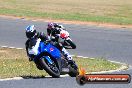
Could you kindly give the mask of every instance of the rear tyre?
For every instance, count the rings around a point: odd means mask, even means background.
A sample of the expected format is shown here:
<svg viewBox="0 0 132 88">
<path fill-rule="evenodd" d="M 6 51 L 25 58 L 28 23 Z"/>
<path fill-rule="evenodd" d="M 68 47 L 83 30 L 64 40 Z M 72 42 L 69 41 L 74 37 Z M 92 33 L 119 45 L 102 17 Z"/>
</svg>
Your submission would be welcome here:
<svg viewBox="0 0 132 88">
<path fill-rule="evenodd" d="M 47 73 L 51 76 L 55 78 L 59 78 L 60 76 L 60 70 L 58 68 L 56 63 L 51 59 L 52 60 L 52 64 L 49 63 L 45 57 L 41 57 L 40 60 L 41 65 Z M 49 55 L 48 57 L 50 58 Z"/>
<path fill-rule="evenodd" d="M 74 66 L 69 66 L 69 71 L 70 69 L 69 76 L 74 77 L 76 77 L 79 73 L 78 68 L 74 68 Z"/>
</svg>

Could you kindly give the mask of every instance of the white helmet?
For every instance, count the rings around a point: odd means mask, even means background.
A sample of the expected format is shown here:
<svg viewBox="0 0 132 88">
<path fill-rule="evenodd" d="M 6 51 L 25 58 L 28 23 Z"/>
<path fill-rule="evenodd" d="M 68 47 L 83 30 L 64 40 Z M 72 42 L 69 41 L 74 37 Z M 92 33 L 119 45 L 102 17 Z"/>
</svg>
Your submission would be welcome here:
<svg viewBox="0 0 132 88">
<path fill-rule="evenodd" d="M 35 34 L 36 33 L 35 26 L 33 25 L 28 26 L 25 30 L 26 30 L 26 34 L 27 38 L 32 38 Z"/>
</svg>

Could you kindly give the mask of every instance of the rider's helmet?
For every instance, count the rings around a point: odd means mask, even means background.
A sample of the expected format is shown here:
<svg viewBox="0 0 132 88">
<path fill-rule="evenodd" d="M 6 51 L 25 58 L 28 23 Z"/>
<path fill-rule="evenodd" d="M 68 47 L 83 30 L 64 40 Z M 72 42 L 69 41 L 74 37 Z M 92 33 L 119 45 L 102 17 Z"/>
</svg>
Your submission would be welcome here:
<svg viewBox="0 0 132 88">
<path fill-rule="evenodd" d="M 33 25 L 31 25 L 27 27 L 26 30 L 26 34 L 27 38 L 32 38 L 35 34 L 36 33 L 35 26 Z"/>
<path fill-rule="evenodd" d="M 49 23 L 48 24 L 48 29 L 53 29 L 54 28 L 54 24 L 55 23 L 51 22 Z"/>
</svg>

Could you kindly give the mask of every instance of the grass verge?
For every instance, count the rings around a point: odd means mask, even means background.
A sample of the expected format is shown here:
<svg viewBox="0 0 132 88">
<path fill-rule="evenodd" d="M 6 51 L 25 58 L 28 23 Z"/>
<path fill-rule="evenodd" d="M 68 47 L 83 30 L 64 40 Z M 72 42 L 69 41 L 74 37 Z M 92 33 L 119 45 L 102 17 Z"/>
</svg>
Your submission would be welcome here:
<svg viewBox="0 0 132 88">
<path fill-rule="evenodd" d="M 24 17 L 42 18 L 47 19 L 54 19 L 61 20 L 59 19 L 68 20 L 75 20 L 89 22 L 89 21 L 92 22 L 107 23 L 111 23 L 123 25 L 130 25 L 132 24 L 132 20 L 131 16 L 132 12 L 132 1 L 130 0 L 106 0 L 108 1 L 102 0 L 71 0 L 50 0 L 51 1 L 47 0 L 0 0 L 0 14 L 3 15 L 19 16 Z"/>
<path fill-rule="evenodd" d="M 17 76 L 28 77 L 43 77 L 47 75 L 49 75 L 43 70 L 38 70 L 33 62 L 29 62 L 27 56 L 26 58 L 26 54 L 25 50 L 21 49 L 20 50 L 16 49 L 2 48 L 0 48 L 0 78 L 17 77 Z M 81 58 L 74 56 L 73 59 L 75 60 L 79 67 L 81 67 L 85 68 L 86 72 L 95 72 L 102 71 L 115 70 L 117 69 L 122 65 L 114 63 L 108 61 L 104 59 L 98 58 L 98 59 L 82 58 Z"/>
</svg>

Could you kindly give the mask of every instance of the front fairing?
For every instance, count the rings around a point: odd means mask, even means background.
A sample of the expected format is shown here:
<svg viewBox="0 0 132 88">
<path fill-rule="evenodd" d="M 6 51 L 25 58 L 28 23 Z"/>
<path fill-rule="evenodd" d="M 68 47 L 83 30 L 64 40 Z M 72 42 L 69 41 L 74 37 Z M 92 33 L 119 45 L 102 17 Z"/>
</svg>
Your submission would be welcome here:
<svg viewBox="0 0 132 88">
<path fill-rule="evenodd" d="M 35 55 L 35 57 L 40 55 L 40 54 L 45 52 L 48 53 L 53 57 L 59 59 L 57 58 L 61 58 L 61 54 L 59 53 L 61 53 L 56 47 L 49 43 L 47 44 L 43 42 L 39 39 L 35 40 L 37 39 L 31 39 L 30 42 L 32 44 L 29 44 L 33 46 L 28 47 L 28 52 L 29 56 L 34 55 Z M 37 45 L 36 49 L 34 46 L 36 46 Z M 37 49 L 37 47 L 38 47 L 38 48 Z"/>
</svg>

